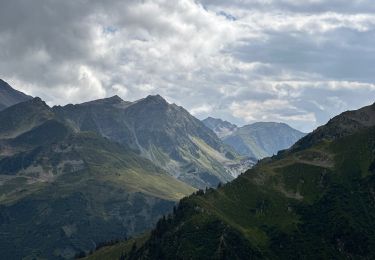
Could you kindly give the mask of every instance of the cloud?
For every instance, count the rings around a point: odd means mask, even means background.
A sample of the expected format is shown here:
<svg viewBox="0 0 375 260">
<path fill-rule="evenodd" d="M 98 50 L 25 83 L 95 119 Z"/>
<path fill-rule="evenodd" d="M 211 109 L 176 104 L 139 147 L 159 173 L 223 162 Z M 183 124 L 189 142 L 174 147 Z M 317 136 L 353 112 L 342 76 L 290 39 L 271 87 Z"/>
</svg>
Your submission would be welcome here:
<svg viewBox="0 0 375 260">
<path fill-rule="evenodd" d="M 202 105 L 197 107 L 195 107 L 190 109 L 190 113 L 193 115 L 198 115 L 204 113 L 210 113 L 213 109 L 213 107 L 209 105 L 205 104 Z"/>
<path fill-rule="evenodd" d="M 354 0 L 350 1 L 342 0 L 306 0 L 302 1 L 298 0 L 233 0 L 229 1 L 223 0 L 202 0 L 202 4 L 212 7 L 218 7 L 223 8 L 236 7 L 240 9 L 245 9 L 260 10 L 264 12 L 271 10 L 286 11 L 291 12 L 314 13 L 328 12 L 334 10 L 343 13 L 373 13 L 375 10 L 375 6 L 371 0 Z"/>
<path fill-rule="evenodd" d="M 287 121 L 291 124 L 298 127 L 300 129 L 307 130 L 302 127 L 306 124 L 315 124 L 317 120 L 313 112 L 304 111 L 290 104 L 288 101 L 275 99 L 273 101 L 272 99 L 261 102 L 259 101 L 245 101 L 240 103 L 234 102 L 230 107 L 231 110 L 234 116 L 244 118 L 246 122 L 251 123 L 258 121 L 269 122 L 283 122 Z"/>
<path fill-rule="evenodd" d="M 129 91 L 128 90 L 125 86 L 118 84 L 114 84 L 112 87 L 113 90 L 111 90 L 115 93 L 117 93 L 123 97 L 126 97 L 127 96 Z"/>
<path fill-rule="evenodd" d="M 373 102 L 375 97 L 373 65 L 375 61 L 375 7 L 371 1 L 351 1 L 335 0 L 329 1 L 259 0 L 203 1 L 183 0 L 171 1 L 162 0 L 128 1 L 112 0 L 104 2 L 96 0 L 61 1 L 49 0 L 37 0 L 33 1 L 16 0 L 3 2 L 0 12 L 0 77 L 10 82 L 13 86 L 30 94 L 40 96 L 50 104 L 76 103 L 117 94 L 128 100 L 135 100 L 150 94 L 161 94 L 169 100 L 185 107 L 198 117 L 213 116 L 220 117 L 240 125 L 248 122 L 270 120 L 281 121 L 308 132 L 334 115 L 348 109 L 353 109 Z"/>
<path fill-rule="evenodd" d="M 355 109 L 359 108 L 364 104 L 370 104 L 374 101 L 372 96 L 367 93 L 372 93 L 375 89 L 375 85 L 350 82 L 299 82 L 268 82 L 270 88 L 276 94 L 272 97 L 259 98 L 251 96 L 251 91 L 241 93 L 247 98 L 237 99 L 231 103 L 229 107 L 231 112 L 234 117 L 243 119 L 248 123 L 252 123 L 258 121 L 268 121 L 285 122 L 303 131 L 308 132 L 313 128 L 319 126 L 322 122 L 326 122 L 333 116 L 340 113 L 348 108 Z"/>
</svg>

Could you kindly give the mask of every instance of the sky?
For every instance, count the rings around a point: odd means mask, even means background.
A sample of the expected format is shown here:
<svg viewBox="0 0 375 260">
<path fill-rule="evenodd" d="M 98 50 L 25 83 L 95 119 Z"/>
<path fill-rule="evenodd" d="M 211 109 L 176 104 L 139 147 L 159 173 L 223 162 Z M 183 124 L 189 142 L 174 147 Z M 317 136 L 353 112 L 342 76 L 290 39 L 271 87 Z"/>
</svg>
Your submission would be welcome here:
<svg viewBox="0 0 375 260">
<path fill-rule="evenodd" d="M 284 122 L 307 133 L 339 113 L 375 103 L 375 0 L 205 0 L 198 1 L 188 0 L 108 0 L 104 1 L 94 0 L 2 0 L 0 4 L 0 77 L 17 89 L 34 96 L 39 96 L 51 105 L 75 103 L 116 95 L 131 101 L 142 98 L 150 94 L 160 94 L 170 102 L 183 106 L 201 120 L 207 116 L 218 117 L 240 125 L 261 121 Z"/>
</svg>

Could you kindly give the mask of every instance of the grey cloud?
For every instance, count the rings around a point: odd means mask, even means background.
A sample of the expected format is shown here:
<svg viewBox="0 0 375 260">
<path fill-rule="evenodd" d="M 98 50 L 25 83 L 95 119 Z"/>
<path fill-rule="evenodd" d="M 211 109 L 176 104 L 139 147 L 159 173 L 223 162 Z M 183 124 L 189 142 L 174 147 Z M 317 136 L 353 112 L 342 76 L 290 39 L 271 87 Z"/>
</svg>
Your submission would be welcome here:
<svg viewBox="0 0 375 260">
<path fill-rule="evenodd" d="M 287 34 L 284 32 L 267 32 L 269 39 L 265 42 L 251 42 L 233 51 L 234 55 L 239 59 L 248 62 L 252 62 L 256 61 L 265 63 L 269 63 L 279 67 L 278 71 L 288 69 L 295 72 L 314 73 L 326 78 L 341 80 L 357 80 L 365 82 L 375 82 L 375 75 L 373 65 L 375 62 L 375 29 L 364 32 L 360 32 L 353 30 L 344 28 L 319 35 L 318 33 L 311 35 L 297 31 Z M 321 43 L 315 41 L 315 37 L 322 37 Z"/>
<path fill-rule="evenodd" d="M 200 2 L 189 0 L 168 1 L 162 0 L 127 1 L 115 0 L 104 1 L 94 0 L 61 1 L 55 0 L 11 0 L 0 3 L 0 76 L 27 93 L 40 96 L 51 104 L 75 103 L 117 94 L 128 100 L 135 100 L 149 94 L 159 93 L 169 100 L 187 108 L 200 118 L 211 115 L 232 121 L 237 124 L 269 119 L 285 122 L 306 131 L 323 123 L 335 114 L 373 102 L 375 97 L 374 72 L 375 7 L 372 1 L 297 1 L 287 0 L 273 1 L 247 0 L 218 1 L 204 0 Z"/>
<path fill-rule="evenodd" d="M 260 0 L 234 0 L 230 1 L 222 0 L 202 0 L 202 3 L 206 6 L 216 8 L 219 6 L 221 8 L 235 7 L 249 9 L 256 9 L 264 11 L 276 10 L 293 12 L 316 13 L 327 12 L 334 11 L 344 13 L 373 13 L 375 10 L 375 4 L 370 0 L 354 0 L 350 1 L 344 0 L 322 0 L 318 1 L 314 0 L 306 0 L 302 1 L 298 0 L 272 0 L 268 1 Z"/>
</svg>

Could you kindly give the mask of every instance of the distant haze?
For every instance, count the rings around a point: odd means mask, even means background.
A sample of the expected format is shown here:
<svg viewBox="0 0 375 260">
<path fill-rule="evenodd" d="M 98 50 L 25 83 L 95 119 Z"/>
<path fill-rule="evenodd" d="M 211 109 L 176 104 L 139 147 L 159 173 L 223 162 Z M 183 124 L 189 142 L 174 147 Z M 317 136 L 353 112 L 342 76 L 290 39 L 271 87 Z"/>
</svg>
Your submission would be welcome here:
<svg viewBox="0 0 375 260">
<path fill-rule="evenodd" d="M 262 121 L 284 122 L 304 132 L 310 131 L 344 110 L 355 109 L 375 102 L 375 75 L 373 67 L 375 63 L 375 6 L 372 0 L 333 0 L 329 1 L 315 0 L 298 1 L 294 0 L 239 0 L 223 1 L 203 0 L 199 1 L 185 0 L 167 1 L 163 0 L 55 1 L 36 0 L 32 1 L 2 1 L 0 12 L 0 77 L 17 89 L 34 96 L 39 96 L 50 105 L 82 102 L 117 95 L 126 100 L 134 101 L 150 94 L 160 94 L 170 102 L 183 106 L 199 119 L 209 116 L 218 117 L 240 125 Z"/>
<path fill-rule="evenodd" d="M 288 149 L 306 134 L 292 128 L 288 125 L 283 123 L 267 122 L 259 122 L 239 127 L 226 121 L 210 117 L 203 120 L 204 124 L 211 129 L 222 139 L 224 143 L 232 147 L 235 151 L 241 155 L 257 159 L 261 159 L 267 157 L 277 154 L 281 150 Z"/>
</svg>

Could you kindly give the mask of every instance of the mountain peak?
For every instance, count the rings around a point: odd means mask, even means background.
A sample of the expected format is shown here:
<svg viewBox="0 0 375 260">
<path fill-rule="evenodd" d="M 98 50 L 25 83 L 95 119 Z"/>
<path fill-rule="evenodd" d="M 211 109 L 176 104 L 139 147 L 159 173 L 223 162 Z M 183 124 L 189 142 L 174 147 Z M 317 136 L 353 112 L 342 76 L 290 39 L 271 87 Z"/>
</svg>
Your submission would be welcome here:
<svg viewBox="0 0 375 260">
<path fill-rule="evenodd" d="M 45 108 L 49 108 L 49 106 L 45 103 L 47 102 L 43 101 L 40 97 L 36 97 L 34 98 L 33 98 L 22 103 L 23 104 L 28 105 L 37 106 Z"/>
<path fill-rule="evenodd" d="M 237 127 L 236 125 L 218 118 L 209 117 L 201 121 L 205 124 L 206 128 L 207 127 L 214 131 L 218 137 L 222 138 L 231 134 Z"/>
<path fill-rule="evenodd" d="M 79 105 L 100 105 L 104 104 L 109 105 L 119 104 L 124 102 L 126 102 L 117 95 L 116 95 L 106 98 L 99 99 L 91 101 L 85 102 Z"/>
<path fill-rule="evenodd" d="M 146 101 L 150 101 L 156 103 L 167 103 L 167 102 L 163 97 L 158 94 L 154 95 L 149 95 L 145 98 L 143 99 Z"/>
<path fill-rule="evenodd" d="M 32 101 L 29 102 L 38 103 L 45 103 L 40 97 L 36 97 L 30 100 Z"/>
<path fill-rule="evenodd" d="M 120 103 L 124 101 L 124 100 L 117 95 L 115 95 L 106 99 L 108 101 L 112 101 L 114 103 Z"/>
<path fill-rule="evenodd" d="M 9 111 L 15 111 L 13 110 L 23 111 L 24 115 L 27 111 L 27 113 L 31 113 L 33 111 L 38 113 L 42 111 L 50 111 L 50 107 L 40 98 L 39 97 L 35 97 L 35 98 L 30 99 L 23 102 L 18 103 L 12 106 L 8 107 L 2 111 L 0 112 L 3 113 L 9 113 Z"/>
<path fill-rule="evenodd" d="M 236 125 L 229 122 L 225 120 L 219 119 L 221 118 L 208 117 L 205 119 L 201 121 L 214 124 L 223 124 L 230 125 L 234 127 L 238 127 Z"/>
<path fill-rule="evenodd" d="M 32 98 L 32 97 L 12 88 L 8 83 L 1 79 L 0 80 L 0 110 L 2 110 L 6 108 L 21 102 L 23 102 Z"/>
</svg>

